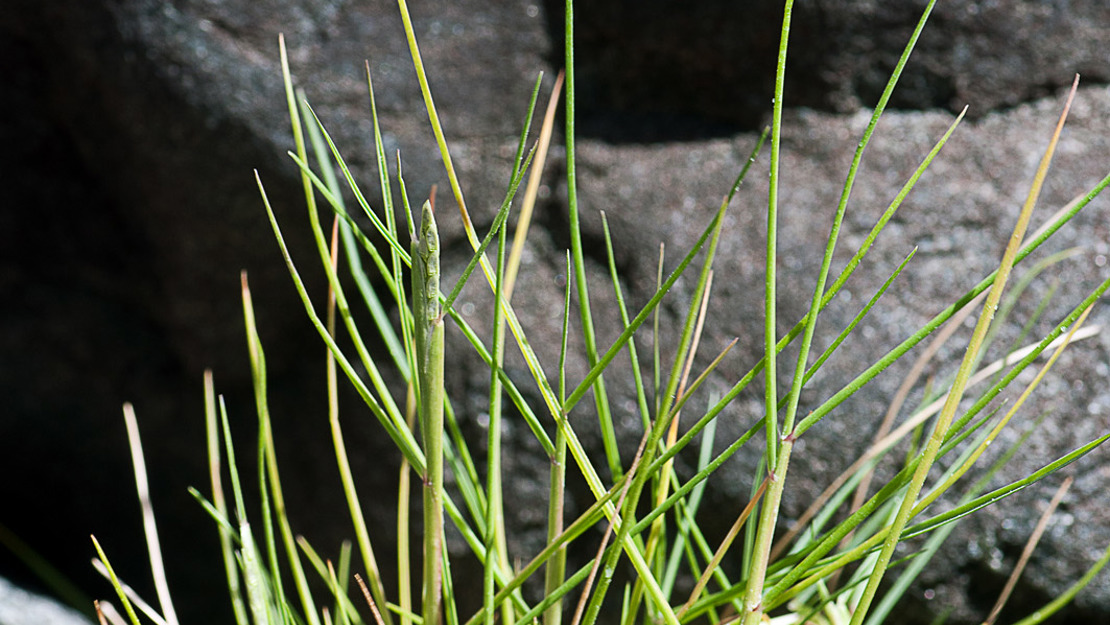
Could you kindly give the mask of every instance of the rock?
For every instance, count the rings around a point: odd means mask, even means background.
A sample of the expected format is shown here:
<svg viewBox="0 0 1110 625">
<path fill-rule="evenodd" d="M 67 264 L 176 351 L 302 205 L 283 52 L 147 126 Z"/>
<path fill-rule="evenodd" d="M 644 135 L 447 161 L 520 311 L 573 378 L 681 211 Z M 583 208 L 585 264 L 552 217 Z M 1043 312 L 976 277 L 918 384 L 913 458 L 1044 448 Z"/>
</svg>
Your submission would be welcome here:
<svg viewBox="0 0 1110 625">
<path fill-rule="evenodd" d="M 237 284 L 238 269 L 248 269 L 267 356 L 277 440 L 298 441 L 300 448 L 282 448 L 285 486 L 298 528 L 326 552 L 348 536 L 324 420 L 322 349 L 305 319 L 270 235 L 250 170 L 257 167 L 300 264 L 313 262 L 295 167 L 282 154 L 292 146 L 277 62 L 276 34 L 285 31 L 294 74 L 361 181 L 375 181 L 363 62 L 369 56 L 388 155 L 400 149 L 413 202 L 439 182 L 441 205 L 452 206 L 393 3 L 383 1 L 166 2 L 64 0 L 52 3 L 21 2 L 0 18 L 0 62 L 14 86 L 1 116 L 12 210 L 4 212 L 0 298 L 17 304 L 3 309 L 0 377 L 10 408 L 1 418 L 0 466 L 13 476 L 35 465 L 35 477 L 7 485 L 5 523 L 90 589 L 108 589 L 90 570 L 87 534 L 94 531 L 140 593 L 145 560 L 118 405 L 132 399 L 138 408 L 170 570 L 185 621 L 226 620 L 226 599 L 208 583 L 219 565 L 214 531 L 184 486 L 205 486 L 200 371 L 212 365 L 245 450 L 255 430 Z M 803 395 L 803 409 L 817 404 L 995 263 L 1060 107 L 1059 89 L 1078 70 L 1086 76 L 1041 205 L 1057 207 L 1104 175 L 1110 159 L 1105 57 L 1110 16 L 1096 1 L 974 3 L 940 2 L 892 101 L 897 110 L 886 115 L 863 164 L 836 258 L 838 268 L 964 102 L 973 113 L 915 190 L 848 289 L 826 312 L 817 342 L 828 341 L 914 245 L 919 255 L 859 332 Z M 608 286 L 598 210 L 608 214 L 626 298 L 640 306 L 652 291 L 658 241 L 666 241 L 670 263 L 684 254 L 746 158 L 769 107 L 771 66 L 778 37 L 776 3 L 766 0 L 737 17 L 724 2 L 702 2 L 696 11 L 674 12 L 661 4 L 584 3 L 578 8 L 579 182 L 595 313 L 602 347 L 615 338 L 616 316 Z M 792 108 L 784 131 L 779 319 L 791 324 L 805 308 L 841 181 L 868 113 L 923 4 L 846 1 L 797 3 L 787 99 Z M 543 2 L 422 2 L 411 7 L 426 66 L 474 220 L 484 229 L 495 214 L 535 74 L 544 69 L 546 95 L 561 53 L 561 8 Z M 722 390 L 751 364 L 761 346 L 764 156 L 735 202 L 726 225 L 703 354 L 741 339 L 711 386 Z M 1053 484 L 983 512 L 958 532 L 918 592 L 924 615 L 952 606 L 954 623 L 983 619 L 980 595 L 1006 575 Z M 1105 430 L 1109 400 L 1104 338 L 1067 354 L 1025 415 L 1051 409 L 1068 427 L 1048 427 L 1011 471 L 1028 471 Z M 1024 579 L 1020 595 L 1034 607 L 1078 577 L 1110 537 L 1100 513 L 1107 475 L 1097 467 L 1102 454 L 1075 467 L 1077 482 L 1065 504 L 1081 536 L 1054 526 Z M 564 158 L 556 151 L 517 298 L 538 350 L 554 363 L 561 305 L 566 191 L 556 180 Z M 891 369 L 804 438 L 806 461 L 793 464 L 785 511 L 798 515 L 816 489 L 871 437 L 872 424 L 899 383 L 904 367 Z M 1086 245 L 1086 252 L 1067 263 L 1048 320 L 1105 275 L 1108 235 L 1099 199 L 1052 246 Z M 395 459 L 372 425 L 352 415 L 348 431 L 365 499 L 384 543 L 392 537 L 393 470 L 375 471 L 382 458 Z M 510 492 L 531 501 L 545 478 L 547 462 L 513 423 Z M 452 380 L 468 432 L 479 438 L 485 372 L 458 366 Z M 714 480 L 714 503 L 730 510 L 746 497 L 755 449 Z M 726 416 L 718 436 L 734 435 L 759 411 L 760 389 L 752 387 Z M 1092 587 L 1079 597 L 1072 613 L 1105 620 L 1110 590 Z M 454 267 L 468 257 L 454 213 L 440 225 Z M 627 368 L 609 378 L 615 406 L 630 416 Z M 664 310 L 669 328 L 685 309 L 692 283 L 683 281 Z M 588 397 L 579 409 L 587 445 L 599 449 Z M 513 507 L 516 527 L 537 528 L 543 523 L 530 506 Z M 478 321 L 487 304 L 478 283 L 464 295 Z M 933 372 L 941 375 L 962 353 L 951 346 Z M 530 389 L 519 361 L 509 360 L 514 378 Z M 588 495 L 576 484 L 571 509 L 586 505 Z M 534 531 L 516 545 L 525 553 L 537 544 Z M 335 510 L 335 514 L 298 518 L 297 510 Z M 584 362 L 577 356 L 568 376 L 580 378 Z M 785 385 L 793 360 L 784 356 L 780 370 Z M 322 301 L 321 280 L 313 272 L 312 293 Z M 16 575 L 19 566 L 4 561 L 0 573 Z M 638 437 L 631 416 L 621 433 Z M 376 206 L 376 184 L 362 183 Z"/>
<path fill-rule="evenodd" d="M 332 457 L 324 420 L 323 351 L 303 312 L 268 226 L 251 170 L 257 167 L 298 259 L 314 259 L 296 167 L 283 154 L 292 146 L 277 54 L 277 33 L 288 37 L 295 72 L 363 180 L 372 157 L 363 60 L 373 56 L 389 153 L 403 147 L 409 188 L 423 195 L 439 179 L 436 149 L 425 119 L 411 115 L 422 107 L 395 4 L 289 2 L 232 4 L 139 2 L 18 2 L 0 18 L 6 73 L 17 88 L 5 102 L 6 171 L 20 171 L 7 188 L 10 205 L 21 209 L 4 212 L 3 300 L 19 304 L 3 308 L 3 392 L 12 399 L 3 415 L 2 466 L 13 476 L 35 466 L 35 479 L 12 481 L 5 490 L 7 510 L 36 510 L 49 501 L 49 514 L 14 515 L 5 523 L 86 588 L 109 590 L 88 566 L 93 532 L 144 597 L 153 595 L 143 576 L 147 565 L 120 412 L 122 401 L 134 401 L 145 440 L 155 505 L 168 554 L 168 565 L 187 620 L 203 622 L 226 617 L 227 600 L 208 583 L 220 564 L 212 524 L 185 489 L 206 484 L 201 371 L 212 366 L 241 442 L 251 441 L 256 428 L 239 301 L 238 270 L 248 269 L 267 358 L 277 428 L 316 458 Z M 490 133 L 516 133 L 547 45 L 538 6 L 473 2 L 414 7 L 428 64 L 456 70 L 435 83 L 445 98 L 480 102 L 447 126 L 454 136 L 467 131 L 477 152 Z M 333 461 L 295 465 L 292 452 L 285 487 L 305 508 L 329 507 L 341 502 Z M 352 418 L 350 443 L 367 451 L 353 462 L 362 476 L 381 458 L 396 459 L 371 426 Z M 302 530 L 333 550 L 350 531 L 323 519 L 307 520 Z M 367 493 L 393 492 L 393 471 L 364 481 Z M 471 196 L 477 205 L 491 203 L 502 178 L 490 170 L 484 192 Z M 392 510 L 367 505 L 376 527 L 393 527 Z M 5 555 L 1 571 L 26 577 L 23 566 Z M 531 48 L 532 57 L 517 56 L 511 72 L 499 61 Z M 309 274 L 309 289 L 323 297 L 321 276 Z M 478 220 L 493 213 L 475 208 Z"/>
<path fill-rule="evenodd" d="M 914 259 L 858 330 L 806 388 L 799 414 L 812 410 L 986 274 L 997 263 L 1063 101 L 1055 97 L 963 124 L 945 147 L 849 283 L 850 299 L 833 301 L 819 326 L 816 349 L 822 350 L 912 249 L 919 249 Z M 642 304 L 653 291 L 656 250 L 650 241 L 667 240 L 669 259 L 688 247 L 743 164 L 756 138 L 749 134 L 690 145 L 609 146 L 601 142 L 580 143 L 579 167 L 591 174 L 579 178 L 585 213 L 606 210 L 625 281 L 625 297 Z M 783 178 L 780 189 L 779 333 L 787 331 L 806 309 L 844 176 L 868 114 L 844 116 L 802 110 L 790 113 L 784 123 Z M 765 156 L 745 182 L 727 220 L 718 254 L 714 292 L 702 342 L 703 366 L 734 337 L 740 339 L 715 382 L 722 393 L 753 365 L 762 351 L 762 283 L 767 175 Z M 948 547 L 929 567 L 916 597 L 929 596 L 938 609 L 953 607 L 952 622 L 973 622 L 989 610 L 1059 478 L 978 513 L 950 539 Z M 1051 415 L 1025 453 L 1019 455 L 992 484 L 994 488 L 1033 471 L 1106 431 L 1110 384 L 1106 383 L 1108 339 L 1103 335 L 1065 353 L 1047 382 L 1021 411 L 1023 421 L 1001 440 L 1012 442 L 1037 414 Z M 1015 597 L 1013 617 L 1033 610 L 1061 592 L 1110 544 L 1110 536 L 1099 528 L 1103 450 L 1072 468 L 1077 481 L 1050 533 L 1046 535 Z M 860 170 L 834 262 L 833 277 L 954 117 L 933 112 L 888 114 L 880 124 Z M 791 467 L 785 506 L 787 520 L 799 516 L 817 493 L 864 449 L 920 347 L 807 433 Z M 1034 223 L 1034 227 L 1075 196 L 1086 192 L 1110 171 L 1110 91 L 1097 87 L 1080 91 Z M 1038 331 L 1042 333 L 1107 276 L 1106 198 L 1097 199 L 1037 257 L 1078 245 L 1082 249 L 1029 294 L 1004 334 L 1012 337 L 1051 283 L 1060 286 Z M 717 501 L 731 510 L 746 499 L 757 456 L 748 452 L 710 480 Z M 762 384 L 755 383 L 719 419 L 718 438 L 728 442 L 743 433 L 762 412 Z M 1110 598 L 1092 586 L 1076 601 L 1076 614 L 1099 614 Z M 963 353 L 960 342 L 947 347 L 929 375 L 952 375 Z M 779 389 L 788 389 L 796 355 L 779 359 Z M 671 313 L 684 312 L 693 280 L 680 283 Z M 1109 314 L 1096 308 L 1089 322 L 1105 326 Z M 994 548 L 994 565 L 984 567 L 983 554 Z M 1023 387 L 1022 377 L 1009 394 L 1011 403 Z M 610 392 L 631 384 L 611 381 Z M 725 518 L 717 531 L 723 533 L 733 519 Z M 920 402 L 920 390 L 905 406 Z M 911 610 L 898 622 L 913 622 Z"/>
<path fill-rule="evenodd" d="M 88 625 L 92 623 L 73 610 L 60 605 L 52 599 L 31 593 L 17 587 L 0 577 L 0 623 L 7 625 Z"/>
<path fill-rule="evenodd" d="M 777 0 L 748 1 L 741 10 L 727 0 L 711 0 L 677 11 L 668 2 L 589 2 L 576 7 L 580 129 L 608 138 L 678 139 L 718 135 L 729 126 L 750 130 L 761 127 L 771 100 L 782 3 Z M 974 117 L 1049 95 L 1057 88 L 1068 85 L 1075 71 L 1084 75 L 1089 83 L 1106 82 L 1109 77 L 1101 51 L 1106 41 L 1107 6 L 1097 0 L 1050 2 L 956 0 L 936 4 L 890 104 L 899 109 L 945 109 L 955 113 L 968 104 Z M 802 0 L 794 3 L 785 98 L 788 105 L 845 113 L 875 105 L 927 3 L 862 0 Z M 561 15 L 562 2 L 547 0 L 548 14 Z M 561 21 L 551 21 L 561 41 Z"/>
</svg>

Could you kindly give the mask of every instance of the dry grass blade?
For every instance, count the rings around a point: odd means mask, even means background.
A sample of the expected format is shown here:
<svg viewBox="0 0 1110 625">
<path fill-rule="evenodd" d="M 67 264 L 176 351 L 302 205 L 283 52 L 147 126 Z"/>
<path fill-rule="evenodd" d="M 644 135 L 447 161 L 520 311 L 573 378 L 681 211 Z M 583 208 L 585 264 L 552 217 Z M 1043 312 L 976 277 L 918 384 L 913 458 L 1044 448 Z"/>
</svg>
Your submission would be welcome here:
<svg viewBox="0 0 1110 625">
<path fill-rule="evenodd" d="M 977 357 L 1009 278 L 1043 184 L 1078 86 L 1077 75 L 1049 144 L 1042 158 L 1029 193 L 1019 215 L 1000 263 L 997 275 L 991 288 L 960 366 L 924 451 L 881 550 L 875 567 L 861 596 L 857 610 L 852 618 L 851 625 L 860 625 L 870 607 L 888 567 L 895 548 L 910 517 L 916 500 L 952 423 L 959 403 L 963 397 Z"/>
<path fill-rule="evenodd" d="M 360 575 L 356 574 L 354 576 L 362 592 L 364 597 L 367 602 L 376 621 L 377 625 L 385 625 L 380 612 L 366 584 Z"/>
<path fill-rule="evenodd" d="M 94 608 L 100 625 L 108 625 L 106 616 L 105 615 L 101 608 L 100 602 L 98 600 L 94 600 Z"/>
<path fill-rule="evenodd" d="M 726 552 L 760 500 L 766 490 L 770 476 L 764 478 L 755 494 L 744 508 L 707 565 L 685 604 L 675 615 L 680 619 L 690 609 L 707 584 L 710 577 L 719 566 Z"/>
<path fill-rule="evenodd" d="M 520 263 L 542 178 L 543 171 L 551 140 L 555 118 L 565 74 L 561 70 L 558 75 L 549 100 L 537 145 L 536 152 L 523 198 L 511 249 L 505 272 L 502 289 L 504 293 L 503 297 L 506 302 L 511 300 Z"/>
<path fill-rule="evenodd" d="M 604 555 L 609 541 L 613 534 L 620 511 L 623 507 L 629 487 L 633 484 L 634 478 L 639 467 L 647 441 L 650 437 L 651 429 L 645 431 L 641 439 L 632 464 L 623 478 L 624 482 L 616 504 L 616 510 L 610 519 L 602 541 L 597 551 L 597 555 L 583 588 L 571 625 L 580 625 L 588 602 L 590 598 L 591 589 L 597 573 L 605 559 Z M 628 522 L 625 518 L 622 522 Z"/>
<path fill-rule="evenodd" d="M 694 333 L 686 362 L 684 366 L 676 400 L 680 400 L 686 393 L 689 376 L 695 358 L 702 334 L 713 281 L 714 271 L 709 271 L 699 310 Z M 672 419 L 666 444 L 671 447 L 676 441 L 680 413 L 676 412 Z M 669 462 L 668 467 L 673 464 Z"/>
<path fill-rule="evenodd" d="M 98 619 L 100 625 L 125 625 L 126 621 L 116 609 L 112 603 L 105 601 L 94 601 L 94 606 L 96 607 Z"/>
<path fill-rule="evenodd" d="M 155 519 L 150 497 L 145 461 L 135 413 L 132 404 L 124 403 L 123 410 L 135 474 L 138 497 L 141 505 L 144 529 L 146 537 L 152 574 L 163 617 L 168 625 L 177 625 L 178 621 L 170 596 Z"/>
<path fill-rule="evenodd" d="M 1040 539 L 1048 525 L 1049 520 L 1073 483 L 1073 476 L 1068 476 L 1057 490 L 1045 511 L 1040 518 L 1004 588 L 986 620 L 982 625 L 993 625 L 1010 596 Z"/>
<path fill-rule="evenodd" d="M 681 406 L 686 395 L 690 372 L 696 356 L 703 330 L 713 279 L 713 271 L 709 271 L 698 310 L 698 315 L 690 347 L 682 373 L 675 400 L 676 404 L 671 417 L 665 444 L 668 448 L 675 444 L 680 420 Z M 659 481 L 660 486 L 655 494 L 655 505 L 660 505 L 668 498 L 670 481 L 674 462 L 673 457 L 664 464 Z M 660 534 L 662 530 L 662 515 L 653 524 L 646 551 L 648 553 L 655 553 L 655 546 L 660 539 Z"/>
</svg>

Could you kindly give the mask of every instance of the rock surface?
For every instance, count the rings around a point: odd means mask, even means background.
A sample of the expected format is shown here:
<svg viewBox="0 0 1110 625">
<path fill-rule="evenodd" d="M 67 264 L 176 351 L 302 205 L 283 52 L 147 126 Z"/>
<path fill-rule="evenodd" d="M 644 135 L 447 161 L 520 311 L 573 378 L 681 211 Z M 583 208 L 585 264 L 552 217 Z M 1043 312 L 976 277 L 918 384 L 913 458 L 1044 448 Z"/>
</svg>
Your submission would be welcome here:
<svg viewBox="0 0 1110 625">
<path fill-rule="evenodd" d="M 28 592 L 13 585 L 5 579 L 0 578 L 0 623 L 7 625 L 89 625 L 90 622 L 75 611 L 58 605 L 54 600 Z"/>
<path fill-rule="evenodd" d="M 201 369 L 214 366 L 242 443 L 253 435 L 253 414 L 236 279 L 239 268 L 248 269 L 268 359 L 278 439 L 303 441 L 301 449 L 283 450 L 291 509 L 330 509 L 298 528 L 328 551 L 346 535 L 324 423 L 321 350 L 292 291 L 267 227 L 250 170 L 257 167 L 300 259 L 311 259 L 294 167 L 280 155 L 291 146 L 274 40 L 286 34 L 295 75 L 362 181 L 374 180 L 363 59 L 370 58 L 388 154 L 401 149 L 413 201 L 443 179 L 394 4 L 381 0 L 230 2 L 132 0 L 24 2 L 0 17 L 0 63 L 14 88 L 2 101 L 9 208 L 2 213 L 0 369 L 4 396 L 0 457 L 5 474 L 35 477 L 6 483 L 4 523 L 89 588 L 108 589 L 89 572 L 87 534 L 93 531 L 141 590 L 144 560 L 118 404 L 136 402 L 180 611 L 191 623 L 227 620 L 226 602 L 209 585 L 218 560 L 213 531 L 184 488 L 206 485 L 200 383 Z M 963 103 L 973 111 L 847 288 L 826 314 L 818 341 L 828 341 L 914 245 L 918 256 L 851 342 L 802 397 L 806 407 L 818 404 L 995 263 L 1062 102 L 1059 88 L 1080 71 L 1085 78 L 1038 215 L 1088 189 L 1110 169 L 1110 94 L 1105 87 L 1110 10 L 1097 0 L 977 2 L 939 2 L 892 103 L 903 110 L 885 116 L 861 169 L 837 256 L 839 268 Z M 765 0 L 736 16 L 728 2 L 704 2 L 692 13 L 661 3 L 590 2 L 578 8 L 579 184 L 601 345 L 616 336 L 598 210 L 607 214 L 626 296 L 636 304 L 650 297 L 659 241 L 674 261 L 693 241 L 746 159 L 767 111 L 777 34 L 776 2 Z M 793 106 L 784 125 L 779 319 L 790 324 L 804 309 L 844 175 L 868 112 L 924 3 L 797 2 L 787 102 Z M 415 3 L 411 8 L 435 95 L 476 222 L 487 225 L 499 200 L 535 73 L 546 70 L 545 94 L 561 53 L 561 8 L 549 3 L 468 0 Z M 915 596 L 927 615 L 951 607 L 953 622 L 981 621 L 1056 482 L 984 511 L 958 532 Z M 761 344 L 764 154 L 726 221 L 703 353 L 713 353 L 734 336 L 741 339 L 712 386 L 725 388 L 752 364 Z M 1028 471 L 1103 432 L 1110 421 L 1109 343 L 1101 337 L 1066 355 L 1024 415 L 1051 411 L 1050 424 L 1008 472 Z M 1035 607 L 1067 586 L 1108 542 L 1105 451 L 1071 469 L 1078 479 L 1022 582 L 1020 609 Z M 905 369 L 892 368 L 805 437 L 805 461 L 792 465 L 786 512 L 798 515 L 814 492 L 865 443 Z M 559 328 L 566 224 L 561 155 L 556 153 L 517 300 L 542 356 L 558 355 L 549 337 Z M 1051 243 L 1053 251 L 1081 244 L 1085 251 L 1052 271 L 1061 285 L 1045 319 L 1052 319 L 1108 273 L 1107 199 L 1099 199 Z M 373 523 L 390 536 L 393 471 L 372 471 L 384 453 L 373 425 L 352 418 L 349 446 L 366 450 L 357 462 Z M 547 464 L 513 427 L 512 491 L 519 500 L 534 500 Z M 729 510 L 746 496 L 755 449 L 715 480 L 713 502 Z M 1110 587 L 1103 580 L 1082 593 L 1068 618 L 1089 623 L 1110 618 Z M 451 382 L 471 420 L 483 406 L 481 368 L 458 368 Z M 736 435 L 758 412 L 762 390 L 752 387 L 725 416 L 718 436 Z M 618 369 L 609 384 L 629 425 L 639 421 L 626 406 L 631 389 Z M 451 260 L 467 257 L 456 219 L 442 225 Z M 685 308 L 691 283 L 684 282 L 665 311 L 671 325 Z M 516 526 L 539 527 L 531 506 L 518 506 Z M 478 321 L 487 303 L 471 288 L 465 297 Z M 942 375 L 961 354 L 952 346 L 932 373 Z M 5 555 L 0 573 L 22 574 Z M 1106 326 L 1109 314 L 1096 308 L 1092 322 Z M 576 417 L 589 424 L 589 399 Z"/>
<path fill-rule="evenodd" d="M 782 3 L 777 0 L 754 0 L 739 7 L 728 0 L 707 0 L 678 11 L 666 0 L 588 2 L 576 7 L 579 104 L 585 129 L 609 137 L 677 138 L 707 135 L 707 122 L 750 129 L 760 127 L 771 100 Z M 1110 80 L 1101 47 L 1109 35 L 1110 7 L 1098 0 L 998 1 L 956 0 L 937 3 L 892 99 L 892 106 L 905 109 L 944 109 L 954 112 L 969 104 L 974 118 L 1044 96 L 1069 83 L 1076 71 L 1095 83 Z M 846 113 L 875 103 L 928 2 L 921 0 L 886 2 L 871 0 L 800 0 L 794 3 L 786 104 Z M 546 0 L 549 15 L 562 15 L 560 1 Z M 557 37 L 561 37 L 561 21 L 552 21 Z"/>
</svg>

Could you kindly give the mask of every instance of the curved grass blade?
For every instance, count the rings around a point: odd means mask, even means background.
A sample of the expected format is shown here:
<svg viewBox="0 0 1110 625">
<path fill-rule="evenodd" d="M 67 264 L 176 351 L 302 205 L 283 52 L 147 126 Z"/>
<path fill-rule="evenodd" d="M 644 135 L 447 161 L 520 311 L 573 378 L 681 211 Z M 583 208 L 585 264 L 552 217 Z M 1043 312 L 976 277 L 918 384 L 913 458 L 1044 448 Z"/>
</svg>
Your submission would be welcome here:
<svg viewBox="0 0 1110 625">
<path fill-rule="evenodd" d="M 241 286 L 245 321 L 259 423 L 260 465 L 260 474 L 269 480 L 268 494 L 272 501 L 293 579 L 304 611 L 308 625 L 318 625 L 315 603 L 310 592 L 299 557 L 288 516 L 280 480 L 268 406 L 266 368 L 263 349 L 257 331 L 251 296 L 245 270 L 241 275 Z M 276 551 L 270 543 L 271 569 L 274 573 L 275 586 L 278 590 L 279 603 L 283 602 Z M 266 493 L 266 479 L 262 479 L 264 503 L 263 510 L 265 515 L 269 508 L 265 503 Z"/>
<path fill-rule="evenodd" d="M 137 420 L 132 404 L 128 402 L 123 405 L 124 416 L 135 475 L 138 497 L 142 508 L 144 529 L 153 580 L 164 620 L 169 625 L 177 625 L 178 621 L 169 591 L 158 533 L 150 495 L 145 462 Z"/>
</svg>

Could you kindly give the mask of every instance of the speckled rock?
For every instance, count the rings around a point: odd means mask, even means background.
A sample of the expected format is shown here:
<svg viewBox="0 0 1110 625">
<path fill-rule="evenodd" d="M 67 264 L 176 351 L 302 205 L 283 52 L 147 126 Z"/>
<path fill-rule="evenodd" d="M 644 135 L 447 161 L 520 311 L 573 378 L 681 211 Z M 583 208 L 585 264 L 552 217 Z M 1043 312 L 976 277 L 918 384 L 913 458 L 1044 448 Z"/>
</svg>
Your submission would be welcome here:
<svg viewBox="0 0 1110 625">
<path fill-rule="evenodd" d="M 135 400 L 143 428 L 170 568 L 186 619 L 213 623 L 228 617 L 225 599 L 210 592 L 211 570 L 219 566 L 214 533 L 183 487 L 205 484 L 199 373 L 212 365 L 242 441 L 251 440 L 253 413 L 238 298 L 238 269 L 248 268 L 269 364 L 277 433 L 303 446 L 282 451 L 291 508 L 336 510 L 299 521 L 299 529 L 328 550 L 346 535 L 324 421 L 321 348 L 302 314 L 265 222 L 250 169 L 257 167 L 299 259 L 310 259 L 295 168 L 282 155 L 291 145 L 277 61 L 276 33 L 286 33 L 294 74 L 361 180 L 374 180 L 363 60 L 370 59 L 388 154 L 400 148 L 413 200 L 444 183 L 393 2 L 383 0 L 236 2 L 130 0 L 21 2 L 0 16 L 0 64 L 15 94 L 1 101 L 10 207 L 2 213 L 0 283 L 0 385 L 9 402 L 0 418 L 0 464 L 7 475 L 36 475 L 6 484 L 4 522 L 87 586 L 106 588 L 89 572 L 87 534 L 94 531 L 140 588 L 146 571 L 118 404 Z M 823 346 L 913 247 L 918 256 L 847 346 L 803 394 L 803 408 L 818 404 L 996 262 L 1074 71 L 1086 76 L 1037 215 L 1085 190 L 1110 169 L 1110 95 L 1104 87 L 1110 16 L 1098 0 L 976 2 L 940 2 L 893 102 L 863 163 L 836 257 L 836 272 L 961 106 L 970 103 L 971 113 L 841 296 L 824 315 L 817 341 Z M 630 304 L 643 304 L 652 289 L 659 241 L 672 263 L 692 243 L 747 157 L 770 103 L 770 65 L 777 42 L 776 3 L 766 0 L 736 14 L 726 2 L 702 2 L 697 11 L 673 11 L 664 3 L 590 2 L 578 7 L 580 200 L 600 341 L 607 346 L 617 328 L 598 211 L 605 210 L 614 235 L 616 263 Z M 789 324 L 803 312 L 842 180 L 868 112 L 924 3 L 798 2 L 783 142 L 780 319 Z M 488 225 L 499 202 L 532 82 L 543 69 L 545 93 L 560 62 L 562 10 L 552 2 L 417 2 L 411 7 L 430 80 L 475 221 Z M 736 199 L 726 222 L 702 353 L 714 353 L 735 336 L 740 340 L 709 388 L 724 390 L 753 363 L 761 344 L 763 217 L 767 181 L 764 155 Z M 953 607 L 952 623 L 980 621 L 1055 482 L 976 515 L 957 535 L 914 596 L 922 616 Z M 1110 406 L 1106 340 L 1099 337 L 1066 355 L 1024 415 L 1051 410 L 1050 424 L 1011 470 L 1027 471 L 1107 429 Z M 1077 481 L 1021 584 L 1022 608 L 1035 606 L 1077 577 L 1107 542 L 1105 452 L 1071 469 Z M 554 361 L 562 298 L 566 190 L 558 180 L 564 156 L 555 148 L 518 294 L 522 318 L 542 356 Z M 793 464 L 786 514 L 799 514 L 816 488 L 865 443 L 906 368 L 895 366 L 803 438 L 804 461 Z M 1028 315 L 1054 278 L 1061 286 L 1044 319 L 1061 316 L 1067 303 L 1106 277 L 1106 200 L 1099 199 L 1050 248 L 1083 247 L 1083 252 L 1049 271 L 1017 314 Z M 390 500 L 394 477 L 373 469 L 388 456 L 372 423 L 354 418 L 349 431 L 368 504 Z M 510 492 L 519 501 L 535 500 L 547 468 L 520 424 L 511 424 Z M 480 436 L 484 375 L 480 367 L 457 366 L 450 377 L 468 432 Z M 728 464 L 709 495 L 717 506 L 737 506 L 748 491 L 755 449 Z M 623 436 L 637 436 L 626 363 L 619 361 L 610 382 Z M 1097 581 L 1068 613 L 1077 622 L 1099 622 L 1110 614 L 1110 588 Z M 723 418 L 719 437 L 734 435 L 759 413 L 760 389 L 752 387 Z M 451 265 L 467 258 L 457 220 L 441 225 Z M 691 284 L 684 280 L 664 307 L 665 329 L 685 310 Z M 385 503 L 366 507 L 385 542 L 392 536 L 392 509 Z M 576 414 L 590 449 L 599 449 L 588 398 Z M 459 302 L 479 322 L 488 304 L 474 284 Z M 533 506 L 512 507 L 516 528 L 540 528 Z M 932 373 L 943 376 L 962 352 L 946 347 Z M 511 373 L 528 393 L 524 367 L 510 358 Z M 4 559 L 0 573 L 24 574 L 20 564 Z M 535 531 L 516 544 L 523 554 L 535 546 Z M 583 358 L 569 362 L 570 378 L 582 375 Z M 578 485 L 571 510 L 589 501 Z"/>
<path fill-rule="evenodd" d="M 28 592 L 13 585 L 5 579 L 0 578 L 0 623 L 7 625 L 89 625 L 91 622 L 73 610 L 60 605 L 50 598 Z"/>
</svg>

